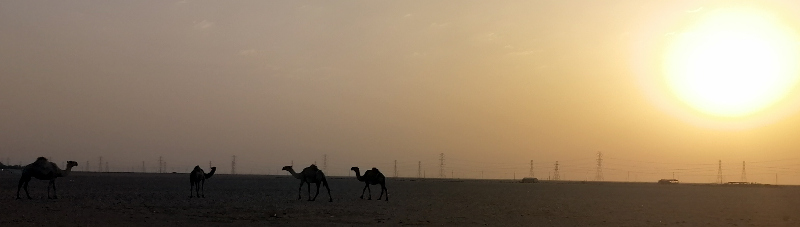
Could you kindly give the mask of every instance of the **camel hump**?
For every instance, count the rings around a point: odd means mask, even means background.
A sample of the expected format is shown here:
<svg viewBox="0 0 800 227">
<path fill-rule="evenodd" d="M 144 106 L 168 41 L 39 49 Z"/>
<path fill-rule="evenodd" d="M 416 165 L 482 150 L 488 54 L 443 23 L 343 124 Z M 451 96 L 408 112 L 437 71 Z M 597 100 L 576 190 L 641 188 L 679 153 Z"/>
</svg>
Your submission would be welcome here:
<svg viewBox="0 0 800 227">
<path fill-rule="evenodd" d="M 314 170 L 319 170 L 317 166 L 314 164 L 313 164 L 308 168 L 310 168 Z"/>
<path fill-rule="evenodd" d="M 39 157 L 35 160 L 38 162 L 42 161 L 47 162 L 48 160 L 47 158 L 43 157 Z"/>
<path fill-rule="evenodd" d="M 380 172 L 377 168 L 373 167 L 372 170 L 378 172 Z"/>
</svg>

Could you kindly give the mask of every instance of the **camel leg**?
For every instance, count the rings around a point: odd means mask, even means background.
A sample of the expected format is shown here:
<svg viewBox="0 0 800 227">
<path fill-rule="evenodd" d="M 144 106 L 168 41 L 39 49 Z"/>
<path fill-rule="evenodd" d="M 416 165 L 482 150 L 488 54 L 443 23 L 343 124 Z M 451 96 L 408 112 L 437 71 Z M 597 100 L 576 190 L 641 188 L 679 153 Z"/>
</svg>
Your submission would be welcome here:
<svg viewBox="0 0 800 227">
<path fill-rule="evenodd" d="M 361 194 L 360 198 L 363 199 L 363 196 L 366 190 L 368 189 L 369 185 L 370 184 L 365 184 L 365 186 L 362 190 L 362 196 Z"/>
<path fill-rule="evenodd" d="M 366 185 L 368 194 L 368 199 L 366 200 L 371 200 L 371 187 L 370 189 L 369 184 Z"/>
<path fill-rule="evenodd" d="M 201 190 L 202 194 L 202 198 L 205 198 L 204 193 L 204 180 L 201 180 L 200 183 Z"/>
<path fill-rule="evenodd" d="M 332 202 L 332 197 L 330 193 L 329 185 L 328 185 L 327 181 L 323 181 L 323 185 L 324 185 L 329 195 L 329 202 Z"/>
<path fill-rule="evenodd" d="M 16 199 L 20 199 L 19 194 L 20 189 L 24 186 L 23 185 L 25 186 L 25 191 L 28 198 L 30 199 L 30 197 L 28 194 L 27 186 L 27 182 L 30 181 L 30 177 L 24 176 L 22 176 L 19 181 L 18 186 L 17 195 Z"/>
<path fill-rule="evenodd" d="M 320 183 L 321 182 L 317 182 L 316 185 L 316 193 L 313 199 L 312 198 L 312 202 L 313 200 L 314 202 L 317 197 L 319 193 Z"/>
<path fill-rule="evenodd" d="M 32 197 L 30 197 L 28 188 L 29 184 L 29 181 L 27 181 L 26 183 L 25 181 L 23 188 L 25 191 L 26 195 L 28 199 L 32 199 Z"/>
<path fill-rule="evenodd" d="M 193 198 L 194 182 L 190 182 L 190 197 L 188 198 Z"/>
<path fill-rule="evenodd" d="M 53 191 L 53 198 L 51 199 L 58 199 L 57 195 L 56 184 L 55 186 L 55 181 L 54 179 L 50 181 L 50 185 L 52 185 Z M 48 198 L 50 198 L 49 187 L 48 188 Z"/>
<path fill-rule="evenodd" d="M 384 200 L 388 201 L 388 191 L 384 184 L 381 184 L 381 195 L 378 200 L 382 200 L 381 199 L 384 193 L 385 190 L 386 193 L 386 199 Z"/>
<path fill-rule="evenodd" d="M 306 182 L 308 194 L 308 201 L 314 201 L 311 196 L 310 194 L 311 194 L 310 182 Z"/>
<path fill-rule="evenodd" d="M 302 199 L 301 198 L 302 187 L 305 182 L 301 181 L 298 191 L 298 200 Z"/>
</svg>

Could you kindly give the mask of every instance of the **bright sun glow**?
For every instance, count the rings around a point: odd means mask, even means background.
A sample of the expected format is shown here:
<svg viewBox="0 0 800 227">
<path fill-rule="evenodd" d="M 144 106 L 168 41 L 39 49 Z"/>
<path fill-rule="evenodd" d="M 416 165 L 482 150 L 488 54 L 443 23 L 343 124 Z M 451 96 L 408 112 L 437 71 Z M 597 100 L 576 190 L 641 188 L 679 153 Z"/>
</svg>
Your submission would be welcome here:
<svg viewBox="0 0 800 227">
<path fill-rule="evenodd" d="M 673 93 L 683 102 L 702 113 L 723 117 L 740 117 L 754 114 L 780 101 L 790 92 L 798 82 L 800 59 L 798 47 L 798 35 L 790 27 L 783 24 L 774 17 L 764 12 L 746 9 L 719 9 L 709 12 L 681 33 L 676 35 L 666 50 L 663 65 L 667 84 Z"/>
</svg>

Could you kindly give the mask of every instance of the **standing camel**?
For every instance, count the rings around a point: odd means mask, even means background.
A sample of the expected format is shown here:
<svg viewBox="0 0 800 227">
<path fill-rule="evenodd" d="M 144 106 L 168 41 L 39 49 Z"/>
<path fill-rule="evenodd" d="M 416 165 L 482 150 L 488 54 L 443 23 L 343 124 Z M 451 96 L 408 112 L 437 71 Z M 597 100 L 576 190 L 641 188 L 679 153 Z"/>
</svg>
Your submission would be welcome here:
<svg viewBox="0 0 800 227">
<path fill-rule="evenodd" d="M 204 198 L 204 181 L 214 175 L 215 171 L 216 171 L 216 167 L 211 167 L 211 171 L 207 174 L 197 165 L 190 174 L 190 198 L 193 198 L 192 189 L 193 187 L 198 198 Z M 202 192 L 202 197 L 200 193 L 200 192 Z"/>
<path fill-rule="evenodd" d="M 50 180 L 47 189 L 47 193 L 48 199 L 57 199 L 57 196 L 55 184 L 55 179 L 59 177 L 65 177 L 69 175 L 73 167 L 79 165 L 74 161 L 68 161 L 66 170 L 62 170 L 54 163 L 43 157 L 39 157 L 36 161 L 24 167 L 22 171 L 22 175 L 19 181 L 17 195 L 16 199 L 20 199 L 19 194 L 20 188 L 24 188 L 27 198 L 32 199 L 29 194 L 28 189 L 28 184 L 32 177 L 41 180 Z M 50 187 L 53 187 L 53 197 L 50 196 Z"/>
<path fill-rule="evenodd" d="M 308 201 L 314 201 L 319 193 L 320 183 L 325 186 L 329 195 L 329 202 L 332 202 L 332 199 L 329 188 L 328 183 L 323 172 L 317 168 L 317 166 L 312 164 L 311 166 L 304 168 L 302 172 L 297 173 L 293 170 L 292 166 L 286 166 L 281 169 L 287 171 L 290 173 L 296 178 L 301 180 L 300 186 L 298 190 L 298 200 L 302 199 L 301 198 L 301 190 L 304 183 L 307 185 L 309 198 Z M 310 193 L 311 189 L 310 187 L 310 183 L 315 183 L 317 188 L 315 196 L 311 199 Z"/>
<path fill-rule="evenodd" d="M 370 170 L 365 171 L 363 176 L 360 175 L 360 171 L 358 167 L 352 167 L 350 170 L 355 171 L 357 180 L 365 182 L 365 186 L 363 190 L 362 189 L 362 194 L 360 198 L 363 199 L 364 191 L 369 191 L 368 200 L 371 200 L 371 190 L 368 186 L 373 185 L 380 184 L 381 188 L 381 193 L 378 199 L 379 201 L 383 196 L 385 190 L 386 194 L 386 201 L 388 201 L 388 191 L 385 185 L 385 177 L 377 168 L 373 168 Z"/>
</svg>

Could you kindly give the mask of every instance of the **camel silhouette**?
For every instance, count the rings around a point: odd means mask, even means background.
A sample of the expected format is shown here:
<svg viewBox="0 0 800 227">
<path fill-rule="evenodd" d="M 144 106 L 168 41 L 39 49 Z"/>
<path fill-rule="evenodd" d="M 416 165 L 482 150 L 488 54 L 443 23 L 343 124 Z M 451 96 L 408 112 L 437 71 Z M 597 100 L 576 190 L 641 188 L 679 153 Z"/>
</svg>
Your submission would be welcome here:
<svg viewBox="0 0 800 227">
<path fill-rule="evenodd" d="M 197 165 L 190 174 L 190 197 L 191 199 L 193 196 L 192 188 L 193 190 L 193 187 L 198 198 L 204 198 L 204 181 L 214 175 L 215 171 L 216 171 L 216 167 L 211 167 L 211 171 L 207 174 Z M 202 192 L 202 195 L 199 193 Z"/>
<path fill-rule="evenodd" d="M 73 167 L 79 165 L 74 161 L 68 161 L 66 170 L 61 170 L 54 162 L 49 162 L 47 158 L 39 157 L 36 161 L 24 167 L 22 171 L 22 175 L 19 181 L 16 199 L 20 199 L 19 194 L 20 188 L 24 188 L 27 198 L 32 199 L 29 194 L 28 189 L 28 184 L 32 177 L 41 180 L 50 180 L 47 189 L 47 193 L 48 199 L 57 199 L 57 196 L 55 183 L 55 179 L 59 177 L 65 177 L 69 175 Z M 50 187 L 53 187 L 53 197 L 50 196 Z"/>
<path fill-rule="evenodd" d="M 363 190 L 362 189 L 362 194 L 360 198 L 363 199 L 364 191 L 369 191 L 368 200 L 371 200 L 371 190 L 368 186 L 373 185 L 380 184 L 381 188 L 381 193 L 378 199 L 379 201 L 383 196 L 385 190 L 386 194 L 386 201 L 388 201 L 388 191 L 385 185 L 385 177 L 377 168 L 373 168 L 370 170 L 365 171 L 363 176 L 360 175 L 360 171 L 358 167 L 352 167 L 350 170 L 355 171 L 357 180 L 365 182 L 365 186 Z"/>
<path fill-rule="evenodd" d="M 315 200 L 319 193 L 320 183 L 324 185 L 329 195 L 329 202 L 332 202 L 332 199 L 329 188 L 328 183 L 323 172 L 317 168 L 317 166 L 312 164 L 311 166 L 304 168 L 302 172 L 297 173 L 293 170 L 292 166 L 286 166 L 281 169 L 287 171 L 290 173 L 296 178 L 301 180 L 300 186 L 298 190 L 298 200 L 302 199 L 301 198 L 301 193 L 304 182 L 307 186 L 308 190 L 308 201 L 315 201 Z M 315 196 L 312 199 L 310 195 L 311 193 L 310 183 L 315 183 L 317 188 Z"/>
</svg>

